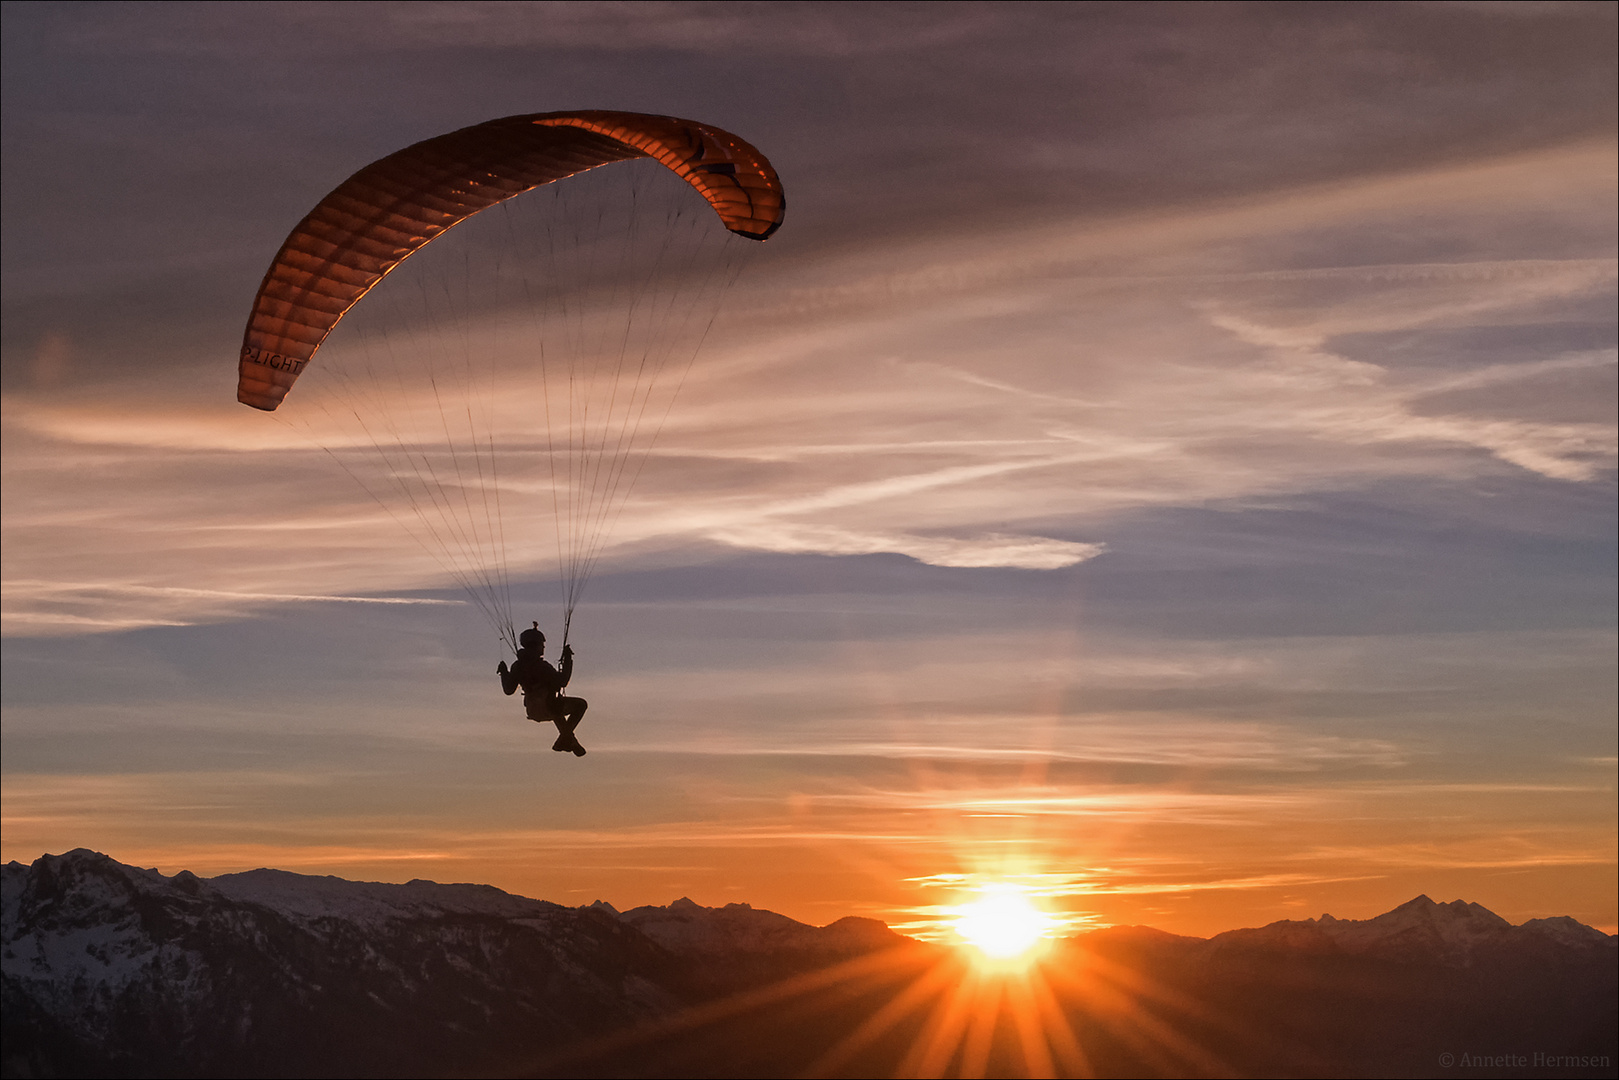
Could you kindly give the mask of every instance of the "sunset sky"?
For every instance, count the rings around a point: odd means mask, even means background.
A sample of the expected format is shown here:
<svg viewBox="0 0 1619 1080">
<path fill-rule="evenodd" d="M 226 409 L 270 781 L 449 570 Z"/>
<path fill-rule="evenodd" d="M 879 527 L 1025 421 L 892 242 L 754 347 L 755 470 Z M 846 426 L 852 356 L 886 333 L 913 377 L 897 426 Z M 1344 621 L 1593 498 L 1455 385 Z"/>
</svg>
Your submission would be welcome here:
<svg viewBox="0 0 1619 1080">
<path fill-rule="evenodd" d="M 1417 895 L 1475 901 L 1514 921 L 1560 914 L 1615 931 L 1615 6 L 1608 4 L 428 4 L 4 5 L 3 858 L 90 847 L 128 863 L 207 875 L 265 866 L 369 880 L 477 881 L 560 903 L 750 902 L 819 925 L 853 913 L 924 932 L 975 888 L 1009 879 L 1077 927 L 1135 922 L 1197 935 L 1293 917 L 1368 918 Z M 457 588 L 331 463 L 234 398 L 241 330 L 265 266 L 298 218 L 355 169 L 406 144 L 498 116 L 569 108 L 689 116 L 740 134 L 772 158 L 788 194 L 785 226 L 753 255 L 685 388 L 574 625 L 588 758 L 560 755 L 495 682 L 500 643 Z M 548 533 L 524 551 L 518 618 L 558 630 Z"/>
</svg>

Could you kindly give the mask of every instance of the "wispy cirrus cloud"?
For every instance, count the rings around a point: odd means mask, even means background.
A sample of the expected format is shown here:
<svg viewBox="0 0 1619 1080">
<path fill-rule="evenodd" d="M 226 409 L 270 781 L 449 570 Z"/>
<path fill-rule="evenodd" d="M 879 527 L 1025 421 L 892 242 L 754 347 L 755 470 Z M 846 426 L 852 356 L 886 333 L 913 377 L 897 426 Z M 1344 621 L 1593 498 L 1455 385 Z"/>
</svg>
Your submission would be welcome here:
<svg viewBox="0 0 1619 1080">
<path fill-rule="evenodd" d="M 270 605 L 300 603 L 461 606 L 464 600 L 417 597 L 257 593 L 183 587 L 101 582 L 78 583 L 46 580 L 8 579 L 0 583 L 9 603 L 26 612 L 22 622 L 38 633 L 57 629 L 63 632 L 118 631 L 156 625 L 183 626 L 202 620 L 237 617 Z M 174 614 L 166 620 L 161 613 L 166 608 Z"/>
<path fill-rule="evenodd" d="M 1423 374 L 1338 351 L 1341 338 L 1542 318 L 1541 313 L 1613 294 L 1616 261 L 1586 257 L 1285 268 L 1266 266 L 1355 231 L 1394 229 L 1411 214 L 1459 237 L 1506 206 L 1551 216 L 1611 187 L 1607 148 L 1582 145 L 1537 155 L 1274 196 L 1237 207 L 931 238 L 872 253 L 761 267 L 757 285 L 739 296 L 730 328 L 690 377 L 611 539 L 626 553 L 712 541 L 761 550 L 835 555 L 897 552 L 937 566 L 1059 568 L 1093 558 L 1109 545 L 1105 534 L 1072 535 L 1078 521 L 1128 509 L 1289 495 L 1400 477 L 1466 478 L 1514 467 L 1561 482 L 1586 483 L 1614 468 L 1615 422 L 1590 419 L 1582 372 L 1612 372 L 1613 353 L 1601 350 Z M 351 445 L 336 429 L 304 431 L 186 395 L 184 409 L 8 395 L 6 425 L 23 440 L 7 457 L 9 577 L 93 581 L 83 567 L 39 570 L 62 557 L 51 506 L 68 489 L 85 557 L 116 566 L 133 538 L 187 531 L 230 557 L 188 556 L 184 579 L 135 583 L 226 592 L 337 595 L 443 586 L 445 573 L 309 441 Z M 547 574 L 549 484 L 515 413 L 494 422 L 518 450 L 502 475 L 514 573 Z M 230 580 L 257 537 L 302 520 L 322 534 L 320 560 L 267 547 L 249 560 L 281 588 Z M 423 400 L 394 418 L 406 431 L 441 423 L 439 408 Z M 117 483 L 62 471 L 75 458 L 44 447 L 76 447 Z M 100 548 L 90 531 L 118 521 L 118 544 Z M 9 601 L 13 633 L 25 626 L 28 595 Z M 198 496 L 239 468 L 252 465 L 213 501 Z M 1488 409 L 1455 395 L 1491 386 L 1497 394 Z M 510 327 L 490 327 L 490 347 L 511 338 Z M 173 604 L 154 621 L 188 618 Z M 319 395 L 317 371 L 298 392 Z"/>
</svg>

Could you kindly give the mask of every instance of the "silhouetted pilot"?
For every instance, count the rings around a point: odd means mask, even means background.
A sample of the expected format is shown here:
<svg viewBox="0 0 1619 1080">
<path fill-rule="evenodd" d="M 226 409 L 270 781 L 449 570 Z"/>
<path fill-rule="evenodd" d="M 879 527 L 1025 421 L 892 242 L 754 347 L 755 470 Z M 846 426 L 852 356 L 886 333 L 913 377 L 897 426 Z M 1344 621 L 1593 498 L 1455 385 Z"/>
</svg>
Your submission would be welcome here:
<svg viewBox="0 0 1619 1080">
<path fill-rule="evenodd" d="M 520 685 L 524 692 L 524 706 L 528 718 L 536 722 L 556 722 L 560 735 L 551 749 L 583 756 L 586 752 L 573 735 L 589 704 L 582 698 L 561 696 L 561 690 L 567 686 L 572 675 L 573 653 L 571 646 L 563 645 L 560 671 L 542 658 L 546 639 L 535 623 L 533 628 L 521 632 L 515 663 L 510 667 L 502 660 L 497 669 L 505 695 L 513 695 Z"/>
</svg>

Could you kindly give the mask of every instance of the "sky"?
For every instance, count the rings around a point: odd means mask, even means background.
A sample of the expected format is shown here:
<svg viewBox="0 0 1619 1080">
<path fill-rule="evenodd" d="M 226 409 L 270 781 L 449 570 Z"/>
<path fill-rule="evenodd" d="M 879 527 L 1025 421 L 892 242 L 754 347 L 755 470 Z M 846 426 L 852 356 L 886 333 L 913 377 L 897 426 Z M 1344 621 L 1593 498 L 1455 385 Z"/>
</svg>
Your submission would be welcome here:
<svg viewBox="0 0 1619 1080">
<path fill-rule="evenodd" d="M 5 4 L 3 43 L 3 852 L 9 861 L 88 846 L 128 863 L 207 875 L 265 866 L 369 880 L 475 881 L 562 903 L 750 902 L 818 925 L 859 914 L 927 934 L 976 888 L 1025 885 L 1072 928 L 1131 923 L 1199 935 L 1291 917 L 1369 918 L 1419 894 L 1479 902 L 1511 920 L 1566 914 L 1613 932 L 1619 919 L 1615 794 L 1615 6 L 1608 4 Z M 573 624 L 589 757 L 561 756 L 496 686 L 500 643 L 453 582 L 326 457 L 234 400 L 237 348 L 252 296 L 281 238 L 325 193 L 360 166 L 411 142 L 502 115 L 593 108 L 686 116 L 736 132 L 770 156 L 788 192 L 786 224 L 751 256 L 686 382 Z M 544 523 L 511 542 L 519 613 L 555 633 L 559 615 Z"/>
</svg>

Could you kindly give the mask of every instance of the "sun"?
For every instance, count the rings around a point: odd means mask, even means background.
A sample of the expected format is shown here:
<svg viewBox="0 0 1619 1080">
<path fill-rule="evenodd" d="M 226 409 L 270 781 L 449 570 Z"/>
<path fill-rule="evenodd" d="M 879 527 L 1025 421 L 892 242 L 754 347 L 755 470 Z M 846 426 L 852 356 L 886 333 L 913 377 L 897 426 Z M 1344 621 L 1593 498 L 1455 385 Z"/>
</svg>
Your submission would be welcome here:
<svg viewBox="0 0 1619 1080">
<path fill-rule="evenodd" d="M 992 959 L 1007 960 L 1020 956 L 1041 940 L 1056 921 L 1032 905 L 1023 891 L 1015 886 L 990 886 L 984 888 L 984 898 L 959 908 L 959 917 L 955 924 L 956 933 Z"/>
</svg>

